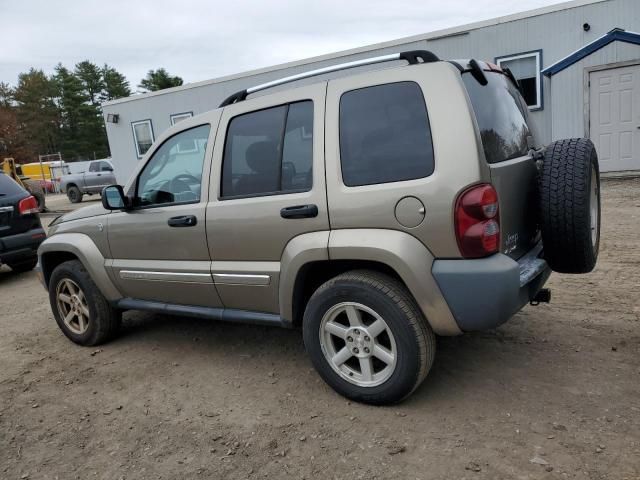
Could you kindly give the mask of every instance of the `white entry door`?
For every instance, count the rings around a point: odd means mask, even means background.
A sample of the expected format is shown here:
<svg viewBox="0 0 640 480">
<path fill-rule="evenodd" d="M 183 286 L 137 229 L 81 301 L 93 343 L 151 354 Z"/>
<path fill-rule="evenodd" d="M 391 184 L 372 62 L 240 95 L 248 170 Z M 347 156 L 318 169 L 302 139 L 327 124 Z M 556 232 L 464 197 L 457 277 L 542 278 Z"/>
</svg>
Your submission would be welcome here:
<svg viewBox="0 0 640 480">
<path fill-rule="evenodd" d="M 611 171 L 640 170 L 640 65 L 590 72 L 590 136 L 597 149 L 601 171 Z"/>
</svg>

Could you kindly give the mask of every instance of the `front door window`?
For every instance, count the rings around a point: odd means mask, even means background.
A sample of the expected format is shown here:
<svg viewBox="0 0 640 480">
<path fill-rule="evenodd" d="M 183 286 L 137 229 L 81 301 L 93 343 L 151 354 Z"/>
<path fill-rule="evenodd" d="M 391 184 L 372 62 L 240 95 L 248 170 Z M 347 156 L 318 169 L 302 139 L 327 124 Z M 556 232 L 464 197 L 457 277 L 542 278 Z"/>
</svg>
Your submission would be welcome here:
<svg viewBox="0 0 640 480">
<path fill-rule="evenodd" d="M 211 125 L 207 124 L 181 132 L 169 138 L 156 150 L 138 178 L 135 199 L 136 206 L 146 207 L 157 205 L 195 203 L 200 201 L 203 164 Z"/>
</svg>

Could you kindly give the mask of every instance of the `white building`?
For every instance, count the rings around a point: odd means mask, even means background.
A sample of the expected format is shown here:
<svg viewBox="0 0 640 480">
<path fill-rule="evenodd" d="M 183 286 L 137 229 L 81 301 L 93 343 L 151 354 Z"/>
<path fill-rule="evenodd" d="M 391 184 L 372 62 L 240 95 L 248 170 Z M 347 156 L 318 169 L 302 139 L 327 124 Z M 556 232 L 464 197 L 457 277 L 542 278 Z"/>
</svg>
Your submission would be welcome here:
<svg viewBox="0 0 640 480">
<path fill-rule="evenodd" d="M 532 118 L 545 142 L 568 137 L 590 137 L 597 146 L 602 171 L 619 171 L 640 170 L 640 32 L 640 7 L 640 0 L 575 0 L 526 12 L 331 54 L 116 100 L 103 105 L 109 143 L 118 181 L 124 183 L 155 138 L 168 127 L 183 118 L 216 108 L 230 94 L 251 86 L 309 70 L 384 54 L 410 50 L 430 50 L 443 59 L 472 58 L 491 61 L 509 67 L 522 85 Z M 301 80 L 300 84 L 317 82 L 324 77 Z"/>
</svg>

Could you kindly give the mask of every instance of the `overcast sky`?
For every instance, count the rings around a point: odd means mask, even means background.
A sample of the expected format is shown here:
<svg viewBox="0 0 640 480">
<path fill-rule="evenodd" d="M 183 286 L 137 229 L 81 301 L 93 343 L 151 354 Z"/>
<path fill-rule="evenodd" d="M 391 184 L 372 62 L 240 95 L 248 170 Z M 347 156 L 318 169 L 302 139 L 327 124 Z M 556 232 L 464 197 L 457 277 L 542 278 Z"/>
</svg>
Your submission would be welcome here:
<svg viewBox="0 0 640 480">
<path fill-rule="evenodd" d="M 171 73 L 180 76 L 188 83 L 252 69 L 422 33 L 558 3 L 558 0 L 426 0 L 415 1 L 395 0 L 275 0 L 253 1 L 231 0 L 63 0 L 0 0 L 0 22 L 2 34 L 0 53 L 0 81 L 15 85 L 19 73 L 34 67 L 50 73 L 58 62 L 70 67 L 86 58 L 100 65 L 107 63 L 126 75 L 134 89 L 149 69 L 164 67 Z"/>
</svg>

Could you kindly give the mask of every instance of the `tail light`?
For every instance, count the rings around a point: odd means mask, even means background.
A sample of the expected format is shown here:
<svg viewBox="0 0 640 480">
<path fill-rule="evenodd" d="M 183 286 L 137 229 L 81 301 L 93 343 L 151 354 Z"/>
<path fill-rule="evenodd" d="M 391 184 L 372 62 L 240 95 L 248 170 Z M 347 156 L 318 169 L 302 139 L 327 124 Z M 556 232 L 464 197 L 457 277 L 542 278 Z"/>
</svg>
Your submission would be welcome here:
<svg viewBox="0 0 640 480">
<path fill-rule="evenodd" d="M 458 246 L 463 256 L 467 258 L 475 258 L 484 257 L 499 251 L 500 245 L 500 233 L 498 199 L 497 193 L 493 186 L 489 184 L 474 185 L 462 193 L 457 200 L 455 210 L 455 227 Z"/>
<path fill-rule="evenodd" d="M 25 215 L 29 214 L 38 213 L 38 206 L 36 198 L 32 196 L 23 199 L 19 202 L 18 206 L 18 210 L 21 215 Z"/>
</svg>

